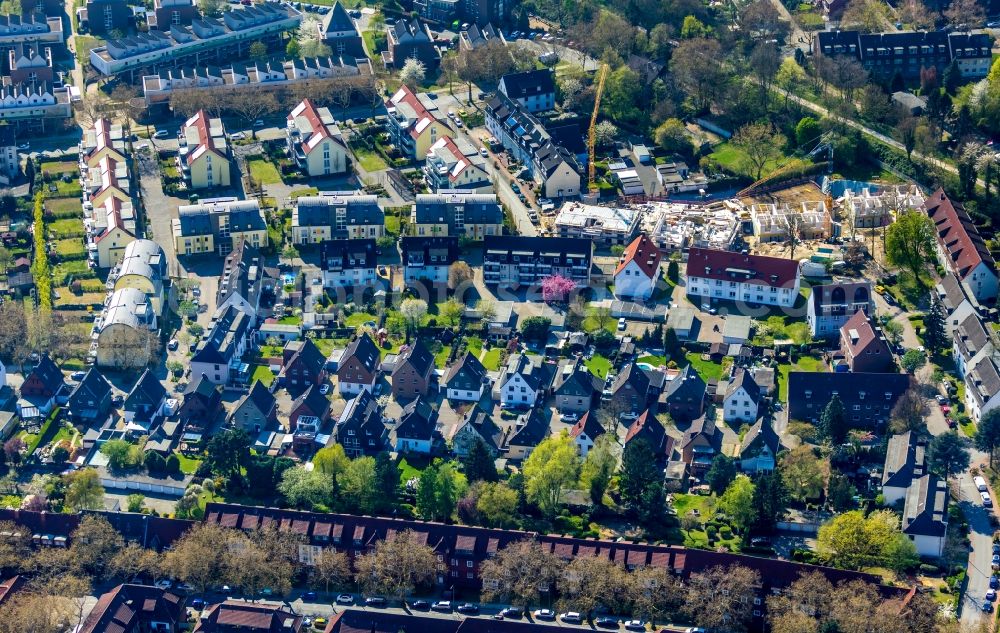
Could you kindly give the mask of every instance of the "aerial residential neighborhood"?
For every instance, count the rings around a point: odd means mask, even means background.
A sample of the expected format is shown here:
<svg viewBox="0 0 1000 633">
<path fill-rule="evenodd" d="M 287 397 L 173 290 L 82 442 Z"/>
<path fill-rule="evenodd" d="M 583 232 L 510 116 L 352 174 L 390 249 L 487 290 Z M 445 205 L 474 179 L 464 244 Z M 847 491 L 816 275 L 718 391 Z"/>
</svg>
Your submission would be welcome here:
<svg viewBox="0 0 1000 633">
<path fill-rule="evenodd" d="M 328 0 L 6 0 L 0 11 L 0 485 L 0 633 L 256 633 L 541 632 L 572 629 L 674 633 L 977 633 L 996 630 L 1000 567 L 1000 522 L 994 500 L 1000 481 L 1000 249 L 995 228 L 1000 220 L 1000 6 L 990 0 L 739 0 L 724 2 Z"/>
</svg>

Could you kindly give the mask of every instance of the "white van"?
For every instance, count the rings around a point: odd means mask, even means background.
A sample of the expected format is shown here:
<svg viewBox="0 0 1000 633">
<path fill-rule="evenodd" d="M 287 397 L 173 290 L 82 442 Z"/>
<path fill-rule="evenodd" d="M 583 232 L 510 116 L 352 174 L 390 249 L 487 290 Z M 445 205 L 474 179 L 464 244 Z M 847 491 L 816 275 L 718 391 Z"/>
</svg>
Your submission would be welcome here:
<svg viewBox="0 0 1000 633">
<path fill-rule="evenodd" d="M 973 481 L 979 492 L 987 492 L 988 490 L 987 484 L 984 478 L 980 476 L 976 476 Z"/>
<path fill-rule="evenodd" d="M 981 496 L 984 507 L 991 508 L 993 505 L 992 501 L 989 495 L 989 493 L 985 492 L 980 492 Z"/>
</svg>

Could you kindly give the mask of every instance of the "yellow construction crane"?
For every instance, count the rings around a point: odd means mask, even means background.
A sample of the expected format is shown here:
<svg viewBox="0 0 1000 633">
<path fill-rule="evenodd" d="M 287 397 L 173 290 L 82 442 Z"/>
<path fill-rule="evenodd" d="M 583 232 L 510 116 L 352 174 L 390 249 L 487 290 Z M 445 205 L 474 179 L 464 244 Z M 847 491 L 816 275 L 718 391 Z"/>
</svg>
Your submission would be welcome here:
<svg viewBox="0 0 1000 633">
<path fill-rule="evenodd" d="M 595 130 L 602 96 L 607 76 L 609 71 L 609 67 L 607 63 L 603 63 L 598 72 L 597 83 L 595 94 L 595 101 L 589 128 L 588 139 L 588 161 L 589 183 L 589 191 L 594 194 L 597 189 L 595 181 L 595 145 L 596 135 Z"/>
</svg>

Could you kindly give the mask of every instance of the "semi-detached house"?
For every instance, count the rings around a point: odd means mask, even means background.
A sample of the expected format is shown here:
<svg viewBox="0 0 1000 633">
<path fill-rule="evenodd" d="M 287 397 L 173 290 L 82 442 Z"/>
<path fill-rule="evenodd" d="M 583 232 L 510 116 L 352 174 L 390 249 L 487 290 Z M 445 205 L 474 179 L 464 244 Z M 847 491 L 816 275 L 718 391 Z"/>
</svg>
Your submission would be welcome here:
<svg viewBox="0 0 1000 633">
<path fill-rule="evenodd" d="M 463 236 L 472 240 L 481 240 L 490 235 L 502 235 L 503 213 L 495 195 L 451 190 L 446 190 L 433 194 L 418 194 L 416 200 L 411 209 L 410 230 L 415 236 Z"/>
<path fill-rule="evenodd" d="M 304 99 L 287 116 L 286 137 L 288 151 L 298 166 L 306 175 L 316 177 L 344 173 L 348 168 L 348 149 L 339 128 L 328 108 L 318 108 L 308 99 Z"/>
<path fill-rule="evenodd" d="M 998 295 L 998 283 L 997 266 L 984 240 L 968 213 L 960 203 L 951 200 L 943 190 L 939 189 L 926 200 L 923 208 L 934 224 L 938 255 L 943 264 L 965 284 L 980 303 L 994 302 Z"/>
<path fill-rule="evenodd" d="M 178 165 L 190 189 L 225 187 L 230 186 L 230 160 L 228 144 L 221 119 L 208 117 L 204 110 L 200 110 L 182 125 L 179 138 Z"/>
<path fill-rule="evenodd" d="M 239 200 L 230 199 L 205 200 L 198 204 L 181 206 L 178 210 L 178 217 L 172 221 L 175 251 L 178 256 L 205 254 L 227 255 L 241 242 L 255 249 L 260 249 L 267 245 L 267 226 L 257 200 Z"/>
<path fill-rule="evenodd" d="M 361 289 L 374 286 L 376 282 L 377 248 L 375 239 L 339 239 L 323 241 L 320 246 L 320 263 L 323 273 L 323 287 L 328 288 L 352 288 Z"/>
<path fill-rule="evenodd" d="M 800 273 L 797 261 L 782 258 L 754 255 L 737 252 L 692 247 L 689 252 L 686 270 L 687 282 L 686 292 L 689 297 L 700 297 L 708 303 L 718 300 L 787 307 L 792 307 L 798 298 L 800 289 Z"/>
</svg>

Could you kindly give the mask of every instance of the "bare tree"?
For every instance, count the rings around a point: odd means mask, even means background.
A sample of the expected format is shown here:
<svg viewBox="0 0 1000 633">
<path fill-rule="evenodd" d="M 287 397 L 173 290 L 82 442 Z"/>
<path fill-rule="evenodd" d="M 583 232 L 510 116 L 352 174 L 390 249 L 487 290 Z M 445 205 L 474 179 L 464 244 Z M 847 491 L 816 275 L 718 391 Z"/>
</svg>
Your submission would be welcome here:
<svg viewBox="0 0 1000 633">
<path fill-rule="evenodd" d="M 310 577 L 313 583 L 323 583 L 325 592 L 329 593 L 331 586 L 337 588 L 350 581 L 352 577 L 350 561 L 344 553 L 338 552 L 332 548 L 326 548 L 310 570 Z"/>
<path fill-rule="evenodd" d="M 746 567 L 735 565 L 726 567 L 717 566 L 692 575 L 687 585 L 688 595 L 687 610 L 692 619 L 707 629 L 740 633 L 746 631 L 752 618 L 753 602 L 749 597 L 753 595 L 761 583 L 758 573 Z"/>
<path fill-rule="evenodd" d="M 969 30 L 980 27 L 986 19 L 986 15 L 984 10 L 977 0 L 952 0 L 948 8 L 944 13 L 950 24 L 961 30 Z"/>
<path fill-rule="evenodd" d="M 484 585 L 483 596 L 486 601 L 502 601 L 526 607 L 539 602 L 543 594 L 547 594 L 555 585 L 562 572 L 565 562 L 532 540 L 524 540 L 511 544 L 499 551 L 495 557 L 486 561 L 480 570 Z"/>
<path fill-rule="evenodd" d="M 358 583 L 369 590 L 373 590 L 394 596 L 400 600 L 412 592 L 419 586 L 431 585 L 443 569 L 433 549 L 420 541 L 417 533 L 407 530 L 380 541 L 376 546 L 374 552 L 361 556 L 356 562 L 357 573 L 356 578 Z"/>
<path fill-rule="evenodd" d="M 279 105 L 277 99 L 273 92 L 255 91 L 247 91 L 239 93 L 239 98 L 230 100 L 229 107 L 244 120 L 251 129 L 252 136 L 256 139 L 256 133 L 253 123 L 262 116 L 278 111 Z"/>
</svg>

